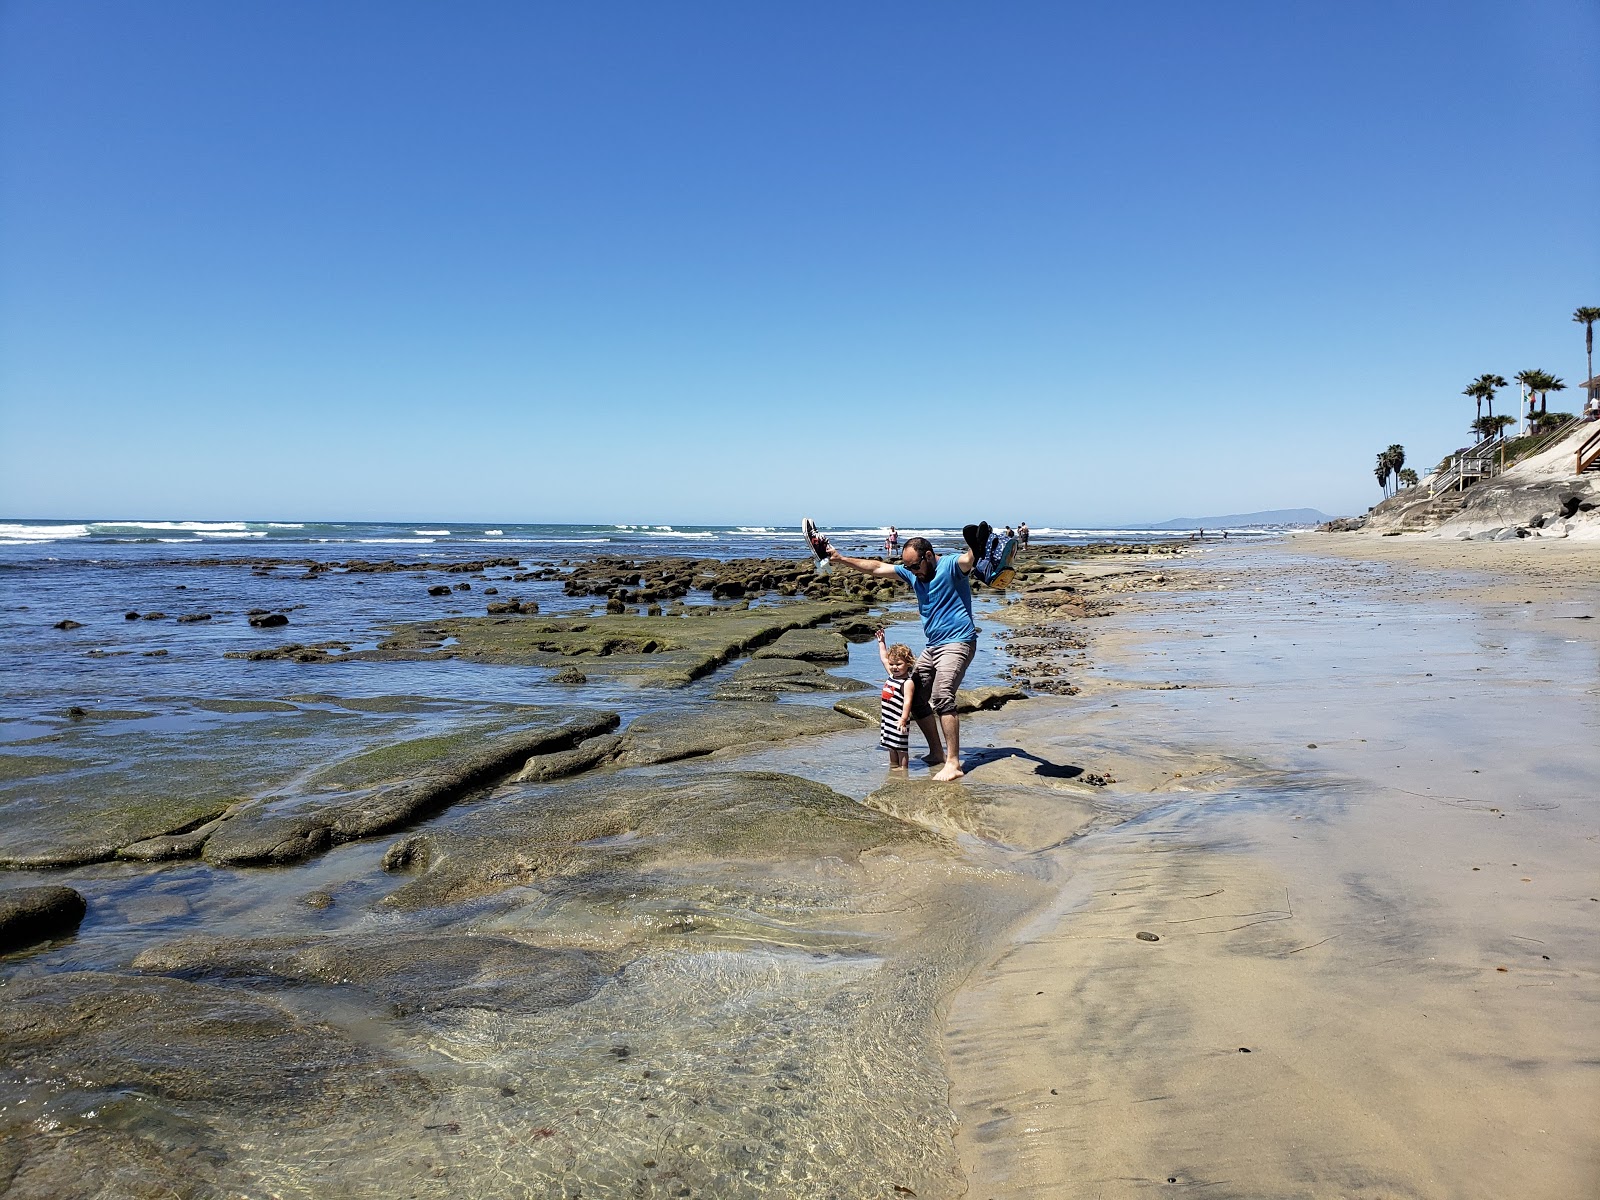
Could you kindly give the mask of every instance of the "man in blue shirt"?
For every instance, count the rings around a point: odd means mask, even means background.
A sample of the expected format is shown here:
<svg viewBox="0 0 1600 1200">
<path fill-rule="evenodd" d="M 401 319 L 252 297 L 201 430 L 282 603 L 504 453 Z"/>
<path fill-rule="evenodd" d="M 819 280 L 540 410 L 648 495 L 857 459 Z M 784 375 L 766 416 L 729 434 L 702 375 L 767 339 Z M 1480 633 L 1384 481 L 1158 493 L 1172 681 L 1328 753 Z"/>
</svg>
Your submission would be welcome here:
<svg viewBox="0 0 1600 1200">
<path fill-rule="evenodd" d="M 906 541 L 899 565 L 878 560 L 850 558 L 829 547 L 829 559 L 876 578 L 900 578 L 913 587 L 917 597 L 927 644 L 913 671 L 915 684 L 911 714 L 928 742 L 928 765 L 943 765 L 933 778 L 944 782 L 962 777 L 956 692 L 975 653 L 978 634 L 968 579 L 976 558 L 970 545 L 961 555 L 937 555 L 926 538 L 918 536 Z"/>
</svg>

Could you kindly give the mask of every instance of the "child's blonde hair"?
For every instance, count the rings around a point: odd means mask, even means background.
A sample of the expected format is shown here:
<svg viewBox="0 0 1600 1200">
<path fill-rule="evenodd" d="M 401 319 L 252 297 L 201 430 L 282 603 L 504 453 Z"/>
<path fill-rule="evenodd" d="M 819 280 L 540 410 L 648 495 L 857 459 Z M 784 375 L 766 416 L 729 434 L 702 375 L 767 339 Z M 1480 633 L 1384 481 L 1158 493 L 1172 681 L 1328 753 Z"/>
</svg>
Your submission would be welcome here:
<svg viewBox="0 0 1600 1200">
<path fill-rule="evenodd" d="M 890 644 L 886 650 L 886 656 L 891 665 L 900 665 L 909 669 L 915 665 L 915 657 L 907 646 L 903 644 Z"/>
</svg>

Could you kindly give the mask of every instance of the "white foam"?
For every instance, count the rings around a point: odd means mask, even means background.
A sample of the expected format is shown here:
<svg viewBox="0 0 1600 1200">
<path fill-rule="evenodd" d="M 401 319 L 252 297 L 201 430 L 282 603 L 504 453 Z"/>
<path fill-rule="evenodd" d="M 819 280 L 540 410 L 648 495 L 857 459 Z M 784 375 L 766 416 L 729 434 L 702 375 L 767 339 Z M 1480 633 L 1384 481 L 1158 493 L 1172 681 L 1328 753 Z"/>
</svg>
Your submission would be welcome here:
<svg viewBox="0 0 1600 1200">
<path fill-rule="evenodd" d="M 88 536 L 90 531 L 88 526 L 83 524 L 43 525 L 15 524 L 0 524 L 0 538 L 8 539 L 5 544 L 22 544 Z"/>
<path fill-rule="evenodd" d="M 422 529 L 413 531 L 418 537 L 428 537 L 451 536 L 451 531 L 446 529 Z"/>
<path fill-rule="evenodd" d="M 499 529 L 489 529 L 484 531 L 485 535 L 496 536 L 503 536 L 504 531 Z"/>
<path fill-rule="evenodd" d="M 253 531 L 247 530 L 193 530 L 195 536 L 205 538 L 259 538 L 268 536 L 266 531 L 262 530 Z"/>
<path fill-rule="evenodd" d="M 268 522 L 268 527 L 278 529 L 302 529 L 305 527 L 303 523 L 286 523 Z"/>
</svg>

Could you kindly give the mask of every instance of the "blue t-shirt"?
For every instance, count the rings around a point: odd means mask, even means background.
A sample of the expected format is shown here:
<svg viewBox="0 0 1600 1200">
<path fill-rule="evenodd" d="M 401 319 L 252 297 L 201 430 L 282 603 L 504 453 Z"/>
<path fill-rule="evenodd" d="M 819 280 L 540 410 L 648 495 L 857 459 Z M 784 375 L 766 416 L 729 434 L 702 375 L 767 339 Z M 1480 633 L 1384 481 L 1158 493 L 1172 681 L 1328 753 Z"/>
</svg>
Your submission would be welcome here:
<svg viewBox="0 0 1600 1200">
<path fill-rule="evenodd" d="M 927 643 L 930 647 L 953 642 L 968 642 L 977 640 L 978 630 L 973 618 L 971 594 L 967 574 L 958 568 L 958 555 L 948 553 L 939 557 L 932 579 L 924 583 L 905 565 L 897 565 L 895 569 L 899 576 L 915 589 Z"/>
</svg>

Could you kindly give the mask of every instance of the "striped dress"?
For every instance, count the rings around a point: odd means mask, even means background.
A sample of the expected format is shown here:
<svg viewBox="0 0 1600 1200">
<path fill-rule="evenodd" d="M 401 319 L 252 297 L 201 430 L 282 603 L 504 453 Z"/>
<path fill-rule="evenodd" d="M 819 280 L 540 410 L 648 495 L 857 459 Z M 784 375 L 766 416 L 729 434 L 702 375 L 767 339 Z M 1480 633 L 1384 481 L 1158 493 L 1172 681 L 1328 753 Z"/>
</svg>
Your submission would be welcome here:
<svg viewBox="0 0 1600 1200">
<path fill-rule="evenodd" d="M 884 681 L 880 694 L 880 744 L 887 750 L 909 750 L 909 728 L 901 729 L 899 723 L 906 704 L 905 690 L 911 679 L 898 680 L 891 677 Z"/>
</svg>

